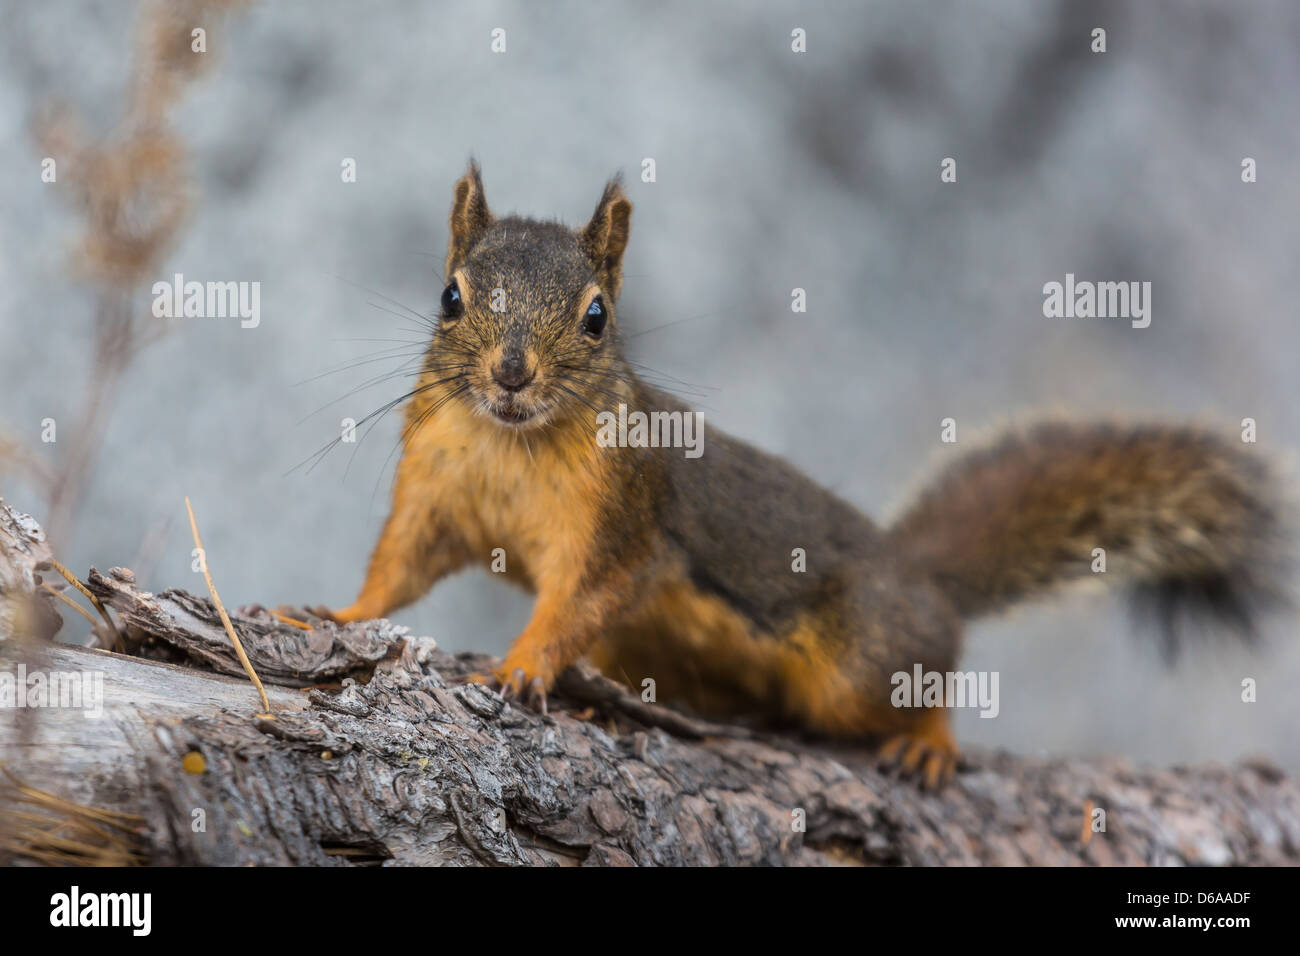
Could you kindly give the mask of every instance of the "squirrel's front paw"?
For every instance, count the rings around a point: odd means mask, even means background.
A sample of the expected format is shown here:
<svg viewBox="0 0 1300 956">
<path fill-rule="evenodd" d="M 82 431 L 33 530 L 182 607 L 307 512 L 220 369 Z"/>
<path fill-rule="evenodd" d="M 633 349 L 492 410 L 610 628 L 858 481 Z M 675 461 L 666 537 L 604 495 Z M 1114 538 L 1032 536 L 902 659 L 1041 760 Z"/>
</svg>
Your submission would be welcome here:
<svg viewBox="0 0 1300 956">
<path fill-rule="evenodd" d="M 339 624 L 344 624 L 376 618 L 383 615 L 374 613 L 359 602 L 354 603 L 340 610 L 332 610 L 323 606 L 318 606 L 310 609 L 313 614 L 323 619 L 332 621 Z"/>
<path fill-rule="evenodd" d="M 553 676 L 541 662 L 528 659 L 527 655 L 519 654 L 512 650 L 501 665 L 489 674 L 474 673 L 465 679 L 468 683 L 482 683 L 500 691 L 502 698 L 514 699 L 533 707 L 543 714 L 548 712 L 547 694 L 553 682 Z"/>
<path fill-rule="evenodd" d="M 302 605 L 301 608 L 317 619 L 337 623 L 346 623 L 337 617 L 335 612 L 325 605 Z M 294 609 L 287 605 L 281 605 L 276 610 L 277 616 L 282 615 L 292 616 Z"/>
<path fill-rule="evenodd" d="M 887 741 L 881 748 L 878 756 L 883 765 L 906 777 L 916 777 L 925 789 L 937 790 L 946 785 L 954 774 L 960 754 L 950 729 L 946 712 L 941 709 L 928 711 L 918 719 L 913 727 Z"/>
<path fill-rule="evenodd" d="M 521 654 L 511 653 L 506 655 L 506 660 L 497 671 L 497 682 L 500 686 L 500 697 L 513 697 L 546 714 L 546 695 L 555 679 L 548 672 L 544 672 L 538 661 L 531 661 Z"/>
</svg>

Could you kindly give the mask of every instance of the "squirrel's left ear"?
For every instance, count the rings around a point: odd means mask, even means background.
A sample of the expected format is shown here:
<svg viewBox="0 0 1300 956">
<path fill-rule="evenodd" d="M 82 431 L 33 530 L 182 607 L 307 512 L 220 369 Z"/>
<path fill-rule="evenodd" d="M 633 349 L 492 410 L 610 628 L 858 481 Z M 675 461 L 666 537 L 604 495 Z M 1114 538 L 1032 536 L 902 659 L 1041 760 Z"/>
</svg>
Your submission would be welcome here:
<svg viewBox="0 0 1300 956">
<path fill-rule="evenodd" d="M 472 248 L 493 223 L 493 218 L 486 201 L 478 164 L 471 160 L 466 173 L 456 184 L 449 224 L 449 240 L 445 270 L 448 277 L 463 263 Z"/>
<path fill-rule="evenodd" d="M 580 244 L 596 270 L 599 282 L 612 298 L 617 298 L 621 287 L 623 255 L 628 242 L 632 204 L 623 192 L 620 178 L 614 177 L 606 186 L 601 199 L 590 221 L 579 232 Z"/>
</svg>

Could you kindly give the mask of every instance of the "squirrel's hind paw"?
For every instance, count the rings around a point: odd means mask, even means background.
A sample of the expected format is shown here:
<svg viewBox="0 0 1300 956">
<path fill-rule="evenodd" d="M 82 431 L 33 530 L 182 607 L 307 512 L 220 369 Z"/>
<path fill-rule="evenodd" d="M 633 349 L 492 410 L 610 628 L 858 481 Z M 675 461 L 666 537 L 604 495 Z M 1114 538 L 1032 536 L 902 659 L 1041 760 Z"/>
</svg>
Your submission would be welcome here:
<svg viewBox="0 0 1300 956">
<path fill-rule="evenodd" d="M 942 710 L 931 710 L 917 720 L 916 725 L 905 732 L 889 739 L 880 749 L 878 757 L 883 766 L 898 773 L 902 777 L 916 779 L 924 789 L 937 790 L 947 785 L 954 775 L 960 753 L 948 723 L 946 712 Z"/>
</svg>

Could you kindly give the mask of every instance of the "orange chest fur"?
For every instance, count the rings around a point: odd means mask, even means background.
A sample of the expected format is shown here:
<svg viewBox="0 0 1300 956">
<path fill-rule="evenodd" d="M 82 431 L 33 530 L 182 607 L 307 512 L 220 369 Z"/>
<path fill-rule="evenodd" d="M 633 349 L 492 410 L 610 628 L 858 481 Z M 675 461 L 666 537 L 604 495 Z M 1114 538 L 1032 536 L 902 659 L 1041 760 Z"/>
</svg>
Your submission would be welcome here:
<svg viewBox="0 0 1300 956">
<path fill-rule="evenodd" d="M 580 424 L 528 432 L 508 429 L 452 401 L 420 426 L 406 443 L 404 467 L 418 469 L 421 493 L 431 496 L 437 513 L 457 527 L 479 562 L 489 565 L 503 557 L 508 575 L 540 589 L 579 574 L 592 550 L 599 518 L 602 459 L 593 428 L 585 431 Z"/>
</svg>

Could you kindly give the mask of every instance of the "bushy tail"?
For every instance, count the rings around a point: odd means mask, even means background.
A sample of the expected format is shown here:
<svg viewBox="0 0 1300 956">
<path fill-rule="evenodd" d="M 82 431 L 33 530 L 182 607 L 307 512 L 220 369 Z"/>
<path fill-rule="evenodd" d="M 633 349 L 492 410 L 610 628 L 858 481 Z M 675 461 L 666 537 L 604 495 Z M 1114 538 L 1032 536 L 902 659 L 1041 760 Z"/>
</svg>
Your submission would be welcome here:
<svg viewBox="0 0 1300 956">
<path fill-rule="evenodd" d="M 1289 562 L 1280 504 L 1276 501 L 1269 472 L 1251 443 L 1230 443 L 1192 428 L 1046 424 L 1013 435 L 950 466 L 889 532 L 892 547 L 903 560 L 936 579 L 965 617 L 988 613 L 1071 580 L 1094 578 L 1129 585 L 1140 606 L 1157 614 L 1169 652 L 1184 614 L 1215 618 L 1243 638 L 1253 638 L 1255 610 L 1284 598 Z M 1105 573 L 1095 571 L 1100 566 L 1098 548 L 1104 549 Z"/>
</svg>

